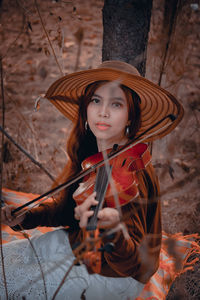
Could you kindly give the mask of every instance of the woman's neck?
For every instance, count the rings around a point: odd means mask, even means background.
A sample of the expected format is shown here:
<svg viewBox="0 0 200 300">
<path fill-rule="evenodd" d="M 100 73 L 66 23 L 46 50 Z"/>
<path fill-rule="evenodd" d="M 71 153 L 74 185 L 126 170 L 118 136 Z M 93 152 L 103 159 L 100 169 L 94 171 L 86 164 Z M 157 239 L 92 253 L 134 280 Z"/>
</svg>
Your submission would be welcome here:
<svg viewBox="0 0 200 300">
<path fill-rule="evenodd" d="M 97 141 L 98 151 L 101 152 L 108 149 L 112 149 L 115 144 L 119 145 L 118 146 L 126 144 L 128 141 L 128 139 L 127 138 L 123 138 L 123 139 L 117 142 L 109 143 L 104 142 L 106 141 Z"/>
</svg>

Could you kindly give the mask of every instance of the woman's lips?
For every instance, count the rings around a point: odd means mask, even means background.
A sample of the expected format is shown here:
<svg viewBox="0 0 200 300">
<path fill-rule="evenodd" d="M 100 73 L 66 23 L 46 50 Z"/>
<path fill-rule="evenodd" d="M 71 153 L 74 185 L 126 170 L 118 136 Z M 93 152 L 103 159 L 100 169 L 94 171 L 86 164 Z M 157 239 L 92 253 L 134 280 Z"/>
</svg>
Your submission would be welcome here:
<svg viewBox="0 0 200 300">
<path fill-rule="evenodd" d="M 106 130 L 111 127 L 109 124 L 103 123 L 96 123 L 96 127 L 100 130 Z"/>
</svg>

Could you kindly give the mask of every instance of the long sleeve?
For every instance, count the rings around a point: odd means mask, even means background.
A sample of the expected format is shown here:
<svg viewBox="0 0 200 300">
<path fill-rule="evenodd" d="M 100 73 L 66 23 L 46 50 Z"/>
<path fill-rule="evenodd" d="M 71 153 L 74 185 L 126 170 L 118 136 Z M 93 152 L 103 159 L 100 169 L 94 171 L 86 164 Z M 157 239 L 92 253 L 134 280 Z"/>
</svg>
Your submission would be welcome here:
<svg viewBox="0 0 200 300">
<path fill-rule="evenodd" d="M 67 194 L 64 192 L 62 195 L 49 202 L 47 201 L 39 205 L 38 207 L 34 208 L 27 212 L 24 220 L 21 225 L 25 229 L 31 229 L 40 226 L 54 227 L 61 226 L 69 226 L 70 230 L 74 230 L 79 227 L 77 222 L 74 217 L 74 209 L 76 205 L 73 199 L 68 200 Z M 70 194 L 77 188 L 77 184 L 71 187 Z M 19 225 L 12 228 L 15 230 L 19 230 L 20 229 Z"/>
<path fill-rule="evenodd" d="M 125 224 L 129 234 L 130 238 L 126 240 L 122 232 L 120 233 L 117 241 L 115 244 L 114 250 L 110 253 L 104 252 L 104 258 L 106 263 L 103 266 L 102 271 L 102 275 L 113 276 L 122 276 L 120 277 L 130 276 L 139 281 L 146 283 L 158 268 L 161 239 L 161 219 L 160 202 L 158 197 L 159 193 L 159 188 L 158 183 L 155 177 L 153 168 L 150 163 L 145 170 L 138 171 L 138 174 L 140 197 L 134 201 L 122 207 L 122 213 L 125 218 Z M 154 193 L 154 197 L 150 196 Z"/>
</svg>

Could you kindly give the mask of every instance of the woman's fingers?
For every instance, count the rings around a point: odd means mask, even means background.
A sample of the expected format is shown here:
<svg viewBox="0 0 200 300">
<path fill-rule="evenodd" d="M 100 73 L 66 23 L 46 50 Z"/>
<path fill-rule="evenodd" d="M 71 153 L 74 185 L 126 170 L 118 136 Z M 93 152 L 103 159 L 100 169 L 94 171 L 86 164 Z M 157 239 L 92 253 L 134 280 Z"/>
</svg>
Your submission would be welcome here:
<svg viewBox="0 0 200 300">
<path fill-rule="evenodd" d="M 13 218 L 12 214 L 11 214 L 13 207 L 14 206 L 4 206 L 2 209 L 2 223 L 9 222 L 11 222 Z"/>
<path fill-rule="evenodd" d="M 92 216 L 94 212 L 90 210 L 91 211 L 88 211 L 84 212 L 84 213 L 80 219 L 79 226 L 82 228 L 86 227 L 88 222 L 88 218 Z"/>
<path fill-rule="evenodd" d="M 86 212 L 90 210 L 91 206 L 96 206 L 98 203 L 99 202 L 95 200 L 96 192 L 95 192 L 89 196 L 81 205 L 78 205 L 75 209 L 75 219 L 80 220 L 81 220 L 83 216 L 85 213 Z M 91 216 L 93 213 L 93 211 L 90 211 L 92 213 Z"/>
<path fill-rule="evenodd" d="M 88 218 L 92 216 L 94 212 L 93 210 L 90 210 L 92 206 L 96 206 L 99 202 L 95 200 L 96 192 L 95 192 L 89 196 L 83 203 L 75 208 L 75 219 L 80 220 L 79 225 L 81 228 L 86 227 L 88 222 Z M 98 212 L 98 225 L 101 229 L 102 228 L 110 227 L 120 222 L 120 218 L 119 213 L 117 209 L 107 207 L 102 209 Z"/>
<path fill-rule="evenodd" d="M 116 209 L 107 207 L 105 208 L 103 208 L 100 212 L 99 210 L 98 217 L 98 225 L 100 228 L 104 228 L 112 226 L 120 222 L 120 218 L 119 213 Z"/>
</svg>

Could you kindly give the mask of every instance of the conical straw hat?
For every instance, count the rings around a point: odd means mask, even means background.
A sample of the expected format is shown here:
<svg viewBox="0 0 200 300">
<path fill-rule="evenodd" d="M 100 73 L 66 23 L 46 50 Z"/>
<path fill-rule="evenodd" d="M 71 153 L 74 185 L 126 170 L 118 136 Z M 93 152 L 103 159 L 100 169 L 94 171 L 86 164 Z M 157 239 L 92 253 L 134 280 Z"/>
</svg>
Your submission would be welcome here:
<svg viewBox="0 0 200 300">
<path fill-rule="evenodd" d="M 88 85 L 97 81 L 116 81 L 128 87 L 137 93 L 141 100 L 140 106 L 141 112 L 141 125 L 137 134 L 137 136 L 141 134 L 158 121 L 168 115 L 173 115 L 177 118 L 171 125 L 171 123 L 170 117 L 150 131 L 153 135 L 145 141 L 151 141 L 166 135 L 172 131 L 182 119 L 184 112 L 183 107 L 173 95 L 159 86 L 141 76 L 135 67 L 121 61 L 105 61 L 97 68 L 73 73 L 60 78 L 51 85 L 46 94 L 46 98 L 50 100 L 67 118 L 74 122 L 77 120 L 79 106 L 80 96 L 84 94 L 85 90 Z M 170 125 L 167 127 L 165 126 L 168 122 Z M 163 125 L 166 128 L 160 130 Z"/>
</svg>

